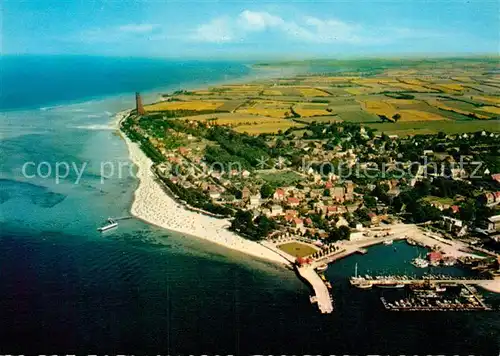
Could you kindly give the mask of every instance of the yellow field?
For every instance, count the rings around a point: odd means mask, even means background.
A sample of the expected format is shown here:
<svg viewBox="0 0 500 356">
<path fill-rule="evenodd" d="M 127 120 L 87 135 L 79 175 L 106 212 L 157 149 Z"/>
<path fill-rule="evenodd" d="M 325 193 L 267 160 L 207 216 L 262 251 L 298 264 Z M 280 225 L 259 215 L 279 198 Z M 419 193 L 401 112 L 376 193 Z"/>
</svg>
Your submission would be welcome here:
<svg viewBox="0 0 500 356">
<path fill-rule="evenodd" d="M 290 115 L 290 104 L 287 104 L 274 101 L 256 101 L 252 106 L 248 106 L 242 107 L 236 110 L 237 113 L 242 113 L 249 114 L 266 116 L 278 118 L 284 118 L 288 112 Z"/>
<path fill-rule="evenodd" d="M 277 121 L 260 123 L 252 125 L 243 125 L 239 126 L 234 129 L 237 132 L 243 133 L 245 132 L 252 135 L 256 135 L 264 133 L 278 133 L 279 130 L 284 131 L 291 127 L 302 127 L 304 126 L 288 120 L 283 119 L 283 120 L 276 122 Z"/>
<path fill-rule="evenodd" d="M 495 106 L 484 106 L 480 108 L 480 110 L 493 113 L 494 114 L 500 115 L 500 108 Z"/>
<path fill-rule="evenodd" d="M 392 105 L 392 104 L 397 105 L 410 105 L 421 104 L 422 102 L 418 100 L 410 99 L 386 99 L 384 101 Z"/>
<path fill-rule="evenodd" d="M 198 90 L 200 91 L 195 91 L 194 94 L 197 95 L 209 95 L 214 94 L 213 92 L 206 90 Z"/>
<path fill-rule="evenodd" d="M 362 106 L 364 110 L 370 113 L 378 115 L 384 115 L 389 118 L 390 118 L 396 113 L 396 109 L 389 103 L 382 101 L 372 101 L 369 100 L 365 101 L 359 101 Z"/>
<path fill-rule="evenodd" d="M 473 96 L 473 99 L 476 99 L 486 101 L 495 104 L 500 104 L 500 97 L 486 96 Z"/>
<path fill-rule="evenodd" d="M 410 79 L 405 78 L 400 81 L 407 84 L 421 86 L 423 82 L 415 78 L 411 79 Z"/>
<path fill-rule="evenodd" d="M 464 82 L 473 82 L 475 81 L 470 78 L 471 77 L 465 76 L 455 76 L 457 77 L 452 77 L 452 79 L 457 81 Z"/>
<path fill-rule="evenodd" d="M 456 91 L 463 91 L 464 89 L 464 87 L 460 84 L 451 83 L 449 84 L 438 84 L 438 85 L 447 89 L 453 90 Z"/>
<path fill-rule="evenodd" d="M 328 96 L 330 95 L 321 90 L 314 88 L 294 88 L 297 90 L 304 96 L 309 97 L 321 97 Z"/>
<path fill-rule="evenodd" d="M 268 96 L 279 96 L 283 95 L 281 91 L 277 90 L 266 89 L 268 90 L 264 90 L 262 94 Z"/>
<path fill-rule="evenodd" d="M 460 84 L 433 84 L 435 83 L 427 85 L 426 86 L 431 88 L 436 89 L 443 91 L 447 93 L 454 93 L 463 91 L 466 88 Z"/>
<path fill-rule="evenodd" d="M 360 95 L 369 94 L 379 91 L 372 88 L 364 87 L 351 87 L 349 88 L 344 88 L 344 92 L 345 91 L 350 94 L 355 95 Z"/>
<path fill-rule="evenodd" d="M 207 110 L 214 110 L 218 108 L 225 103 L 222 101 L 207 101 L 197 100 L 195 101 L 190 101 L 182 102 L 184 101 L 162 102 L 158 103 L 144 106 L 145 110 L 151 112 L 157 111 L 174 110 L 194 110 L 198 111 Z"/>
<path fill-rule="evenodd" d="M 331 115 L 331 113 L 326 110 L 328 106 L 328 104 L 307 103 L 305 104 L 298 104 L 293 107 L 294 111 L 300 115 L 300 116 L 305 117 L 316 116 Z"/>
<path fill-rule="evenodd" d="M 427 92 L 431 91 L 430 89 L 422 87 L 423 86 L 412 84 L 410 84 L 398 82 L 396 83 L 388 83 L 390 86 L 407 90 L 411 91 L 422 92 Z"/>
<path fill-rule="evenodd" d="M 312 76 L 314 77 L 307 77 L 306 76 L 305 81 L 320 83 L 341 83 L 348 82 L 352 80 L 359 79 L 359 77 L 348 76 L 330 77 L 316 76 Z"/>
<path fill-rule="evenodd" d="M 401 115 L 401 118 L 397 121 L 400 122 L 423 121 L 425 121 L 450 120 L 446 118 L 436 114 L 423 111 L 415 110 L 401 110 L 397 112 Z"/>
</svg>

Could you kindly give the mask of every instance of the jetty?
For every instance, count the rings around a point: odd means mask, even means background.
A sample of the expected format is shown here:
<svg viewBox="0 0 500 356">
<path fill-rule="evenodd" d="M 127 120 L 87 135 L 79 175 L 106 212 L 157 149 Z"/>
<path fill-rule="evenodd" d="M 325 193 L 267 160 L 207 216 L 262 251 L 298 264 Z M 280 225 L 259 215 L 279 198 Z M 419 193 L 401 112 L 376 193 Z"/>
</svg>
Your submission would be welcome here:
<svg viewBox="0 0 500 356">
<path fill-rule="evenodd" d="M 324 314 L 328 314 L 333 312 L 333 304 L 331 296 L 329 291 L 324 281 L 321 279 L 312 266 L 309 266 L 297 266 L 296 270 L 300 277 L 307 281 L 313 289 L 315 294 L 314 296 L 310 298 L 312 302 L 317 303 L 320 312 Z"/>
</svg>

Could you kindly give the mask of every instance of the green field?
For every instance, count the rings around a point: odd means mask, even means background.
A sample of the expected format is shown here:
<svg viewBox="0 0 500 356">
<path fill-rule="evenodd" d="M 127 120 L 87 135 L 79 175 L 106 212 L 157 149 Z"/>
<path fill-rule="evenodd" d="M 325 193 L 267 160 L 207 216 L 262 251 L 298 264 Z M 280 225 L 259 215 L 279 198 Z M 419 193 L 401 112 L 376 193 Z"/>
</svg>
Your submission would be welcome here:
<svg viewBox="0 0 500 356">
<path fill-rule="evenodd" d="M 287 171 L 283 172 L 269 173 L 260 174 L 259 176 L 268 183 L 277 186 L 286 186 L 295 184 L 303 180 L 303 177 L 296 173 L 292 171 Z"/>
<path fill-rule="evenodd" d="M 470 133 L 484 130 L 491 132 L 500 132 L 500 120 L 475 120 L 471 121 L 439 121 L 417 122 L 378 123 L 371 123 L 366 125 L 370 127 L 390 135 L 394 134 L 400 136 L 405 136 L 419 134 L 436 134 L 441 131 L 450 134 Z"/>
<path fill-rule="evenodd" d="M 287 243 L 280 245 L 276 246 L 283 251 L 295 257 L 305 257 L 310 255 L 316 252 L 318 250 L 310 245 L 308 245 L 303 243 L 295 242 L 289 242 L 291 243 Z"/>
<path fill-rule="evenodd" d="M 360 109 L 359 110 L 353 111 L 340 112 L 339 111 L 338 116 L 342 121 L 356 123 L 362 123 L 375 122 L 380 121 L 379 117 L 377 115 L 371 114 Z"/>
</svg>

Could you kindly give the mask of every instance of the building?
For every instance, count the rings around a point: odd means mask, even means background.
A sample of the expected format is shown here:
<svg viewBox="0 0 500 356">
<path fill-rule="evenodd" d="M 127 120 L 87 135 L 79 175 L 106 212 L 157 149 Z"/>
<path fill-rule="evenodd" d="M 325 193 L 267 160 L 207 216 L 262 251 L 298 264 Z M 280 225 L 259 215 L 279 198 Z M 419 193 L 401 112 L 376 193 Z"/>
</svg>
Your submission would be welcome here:
<svg viewBox="0 0 500 356">
<path fill-rule="evenodd" d="M 250 207 L 255 208 L 259 206 L 261 201 L 261 194 L 251 195 L 249 201 Z"/>
<path fill-rule="evenodd" d="M 270 211 L 271 209 L 271 216 L 278 216 L 283 215 L 283 210 L 282 206 L 278 205 L 272 205 Z"/>
<path fill-rule="evenodd" d="M 427 256 L 429 261 L 431 265 L 436 265 L 440 263 L 443 258 L 442 254 L 440 252 L 434 251 L 432 252 L 430 252 Z"/>
<path fill-rule="evenodd" d="M 278 188 L 273 195 L 273 199 L 277 201 L 284 201 L 285 199 L 285 193 L 284 189 L 280 188 Z"/>
<path fill-rule="evenodd" d="M 287 201 L 289 206 L 294 207 L 295 207 L 299 206 L 300 202 L 300 200 L 298 198 L 294 197 L 289 197 Z"/>
<path fill-rule="evenodd" d="M 444 229 L 458 237 L 461 237 L 467 234 L 467 227 L 463 222 L 462 220 L 457 219 L 446 216 L 442 216 L 442 224 Z"/>
<path fill-rule="evenodd" d="M 496 215 L 490 217 L 486 219 L 487 230 L 492 232 L 495 231 L 500 231 L 500 215 Z"/>
<path fill-rule="evenodd" d="M 136 92 L 136 110 L 138 115 L 145 115 L 146 113 L 143 105 L 141 96 L 139 92 Z"/>
<path fill-rule="evenodd" d="M 368 216 L 372 225 L 378 225 L 380 222 L 380 218 L 375 213 L 371 212 L 367 214 L 369 215 Z"/>
<path fill-rule="evenodd" d="M 248 187 L 244 187 L 241 192 L 242 198 L 244 200 L 249 199 L 251 194 L 251 192 L 249 188 Z"/>
</svg>

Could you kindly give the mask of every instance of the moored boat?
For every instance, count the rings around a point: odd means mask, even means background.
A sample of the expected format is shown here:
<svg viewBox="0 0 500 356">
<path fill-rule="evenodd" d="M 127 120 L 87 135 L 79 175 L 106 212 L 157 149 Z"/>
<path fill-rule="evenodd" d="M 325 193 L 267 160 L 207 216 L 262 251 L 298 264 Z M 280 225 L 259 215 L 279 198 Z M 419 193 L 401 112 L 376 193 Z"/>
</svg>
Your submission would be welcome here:
<svg viewBox="0 0 500 356">
<path fill-rule="evenodd" d="M 108 224 L 103 226 L 99 228 L 98 229 L 99 232 L 103 232 L 117 227 L 118 225 L 118 223 L 111 218 L 108 218 L 107 220 Z"/>
<path fill-rule="evenodd" d="M 378 284 L 377 286 L 378 288 L 389 289 L 400 289 L 405 287 L 405 284 L 399 283 L 389 283 L 387 284 Z"/>
<path fill-rule="evenodd" d="M 323 264 L 315 268 L 317 270 L 315 271 L 322 272 L 323 272 L 327 270 L 328 269 L 328 265 L 327 264 Z"/>
</svg>

